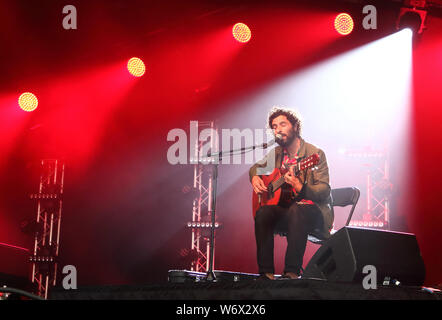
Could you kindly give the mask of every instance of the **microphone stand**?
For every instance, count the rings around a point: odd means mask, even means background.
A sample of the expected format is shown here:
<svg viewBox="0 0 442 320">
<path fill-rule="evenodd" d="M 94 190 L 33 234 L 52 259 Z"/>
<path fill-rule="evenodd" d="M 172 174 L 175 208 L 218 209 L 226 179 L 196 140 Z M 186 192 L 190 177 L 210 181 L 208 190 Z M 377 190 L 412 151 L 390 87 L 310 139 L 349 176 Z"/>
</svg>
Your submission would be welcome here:
<svg viewBox="0 0 442 320">
<path fill-rule="evenodd" d="M 249 147 L 245 147 L 238 149 L 233 149 L 226 151 L 222 151 L 213 153 L 209 152 L 207 157 L 211 159 L 210 162 L 214 162 L 213 165 L 212 176 L 212 180 L 211 211 L 210 209 L 211 221 L 209 247 L 209 268 L 206 275 L 206 281 L 216 282 L 216 276 L 213 269 L 215 232 L 215 215 L 217 188 L 218 170 L 218 166 L 223 157 L 228 156 L 242 154 L 252 151 L 258 148 L 265 149 L 276 142 L 273 140 L 268 143 L 264 143 L 262 144 Z"/>
</svg>

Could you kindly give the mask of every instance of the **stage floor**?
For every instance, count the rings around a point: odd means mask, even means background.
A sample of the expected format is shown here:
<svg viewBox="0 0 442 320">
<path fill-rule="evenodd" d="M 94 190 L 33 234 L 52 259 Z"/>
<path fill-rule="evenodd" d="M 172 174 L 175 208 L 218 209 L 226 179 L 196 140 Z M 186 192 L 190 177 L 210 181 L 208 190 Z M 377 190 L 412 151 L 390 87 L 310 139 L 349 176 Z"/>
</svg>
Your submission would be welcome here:
<svg viewBox="0 0 442 320">
<path fill-rule="evenodd" d="M 376 289 L 366 290 L 361 286 L 363 284 L 331 282 L 315 279 L 297 279 L 295 280 L 282 280 L 266 281 L 244 280 L 233 282 L 229 281 L 209 282 L 174 283 L 136 285 L 81 287 L 75 290 L 65 290 L 61 288 L 53 288 L 50 295 L 50 299 L 55 300 L 442 300 L 442 295 L 440 291 L 429 288 L 397 286 L 380 286 Z"/>
</svg>

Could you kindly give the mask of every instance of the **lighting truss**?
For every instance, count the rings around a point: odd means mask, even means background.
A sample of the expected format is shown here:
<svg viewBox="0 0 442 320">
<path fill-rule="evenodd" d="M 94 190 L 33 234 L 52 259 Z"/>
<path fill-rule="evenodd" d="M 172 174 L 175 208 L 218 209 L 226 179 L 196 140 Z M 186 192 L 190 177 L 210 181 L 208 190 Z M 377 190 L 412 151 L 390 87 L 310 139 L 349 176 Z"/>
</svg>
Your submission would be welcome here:
<svg viewBox="0 0 442 320">
<path fill-rule="evenodd" d="M 41 173 L 40 177 L 39 190 L 37 194 L 31 194 L 29 197 L 37 203 L 37 210 L 36 221 L 37 229 L 35 232 L 33 252 L 30 261 L 32 270 L 31 275 L 31 282 L 36 285 L 36 294 L 47 299 L 50 287 L 56 285 L 58 264 L 59 249 L 62 206 L 63 186 L 65 164 L 58 160 L 42 160 L 40 163 Z"/>
<path fill-rule="evenodd" d="M 211 217 L 210 213 L 212 209 L 212 192 L 214 180 L 212 169 L 209 162 L 205 161 L 205 155 L 202 154 L 204 142 L 196 140 L 194 159 L 199 159 L 194 166 L 194 179 L 193 186 L 197 193 L 197 197 L 193 200 L 192 217 L 192 221 L 188 222 L 187 226 L 192 229 L 191 250 L 197 253 L 196 259 L 191 262 L 191 271 L 205 272 L 209 269 L 210 237 L 210 232 L 208 232 L 211 226 Z M 211 151 L 213 152 L 216 139 L 217 130 L 215 129 L 213 120 L 204 122 L 197 122 L 197 132 L 208 128 L 212 129 L 209 143 L 211 144 Z M 218 228 L 220 224 L 216 221 L 215 228 Z"/>
</svg>

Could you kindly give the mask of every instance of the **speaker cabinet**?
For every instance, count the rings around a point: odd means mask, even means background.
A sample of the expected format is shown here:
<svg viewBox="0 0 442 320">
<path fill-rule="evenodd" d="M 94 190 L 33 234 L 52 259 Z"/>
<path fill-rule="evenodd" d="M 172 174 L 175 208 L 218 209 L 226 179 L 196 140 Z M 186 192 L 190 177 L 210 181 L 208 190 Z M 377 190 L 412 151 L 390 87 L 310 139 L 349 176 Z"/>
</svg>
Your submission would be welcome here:
<svg viewBox="0 0 442 320">
<path fill-rule="evenodd" d="M 414 234 L 353 227 L 344 227 L 327 240 L 317 251 L 311 259 L 305 269 L 303 278 L 318 278 L 332 281 L 353 282 L 362 283 L 362 279 L 368 274 L 363 272 L 364 266 L 371 265 L 376 268 L 377 282 L 382 284 L 385 278 L 397 279 L 402 285 L 421 286 L 425 278 L 425 267 L 416 238 Z"/>
</svg>

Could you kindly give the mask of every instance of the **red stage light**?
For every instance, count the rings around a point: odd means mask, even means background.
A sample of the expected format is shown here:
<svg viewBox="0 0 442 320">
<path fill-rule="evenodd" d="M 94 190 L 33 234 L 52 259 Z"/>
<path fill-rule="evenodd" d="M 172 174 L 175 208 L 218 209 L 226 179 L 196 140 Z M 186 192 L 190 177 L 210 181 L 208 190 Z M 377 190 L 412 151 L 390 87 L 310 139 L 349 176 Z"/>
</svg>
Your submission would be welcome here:
<svg viewBox="0 0 442 320">
<path fill-rule="evenodd" d="M 145 66 L 144 62 L 140 59 L 135 57 L 132 57 L 128 62 L 127 66 L 129 73 L 136 77 L 140 77 L 144 75 L 146 69 Z"/>
<path fill-rule="evenodd" d="M 18 100 L 18 103 L 21 109 L 28 112 L 34 111 L 36 109 L 38 105 L 38 101 L 37 97 L 33 94 L 29 92 L 24 92 L 26 93 L 21 94 Z"/>
<path fill-rule="evenodd" d="M 343 35 L 347 35 L 351 33 L 353 29 L 354 25 L 353 19 L 352 18 L 349 14 L 345 13 L 341 13 L 335 18 L 334 25 L 336 30 L 339 34 Z"/>
<path fill-rule="evenodd" d="M 237 23 L 233 26 L 232 31 L 233 37 L 239 42 L 244 43 L 248 42 L 250 40 L 251 36 L 251 32 L 249 27 L 243 23 Z"/>
</svg>

